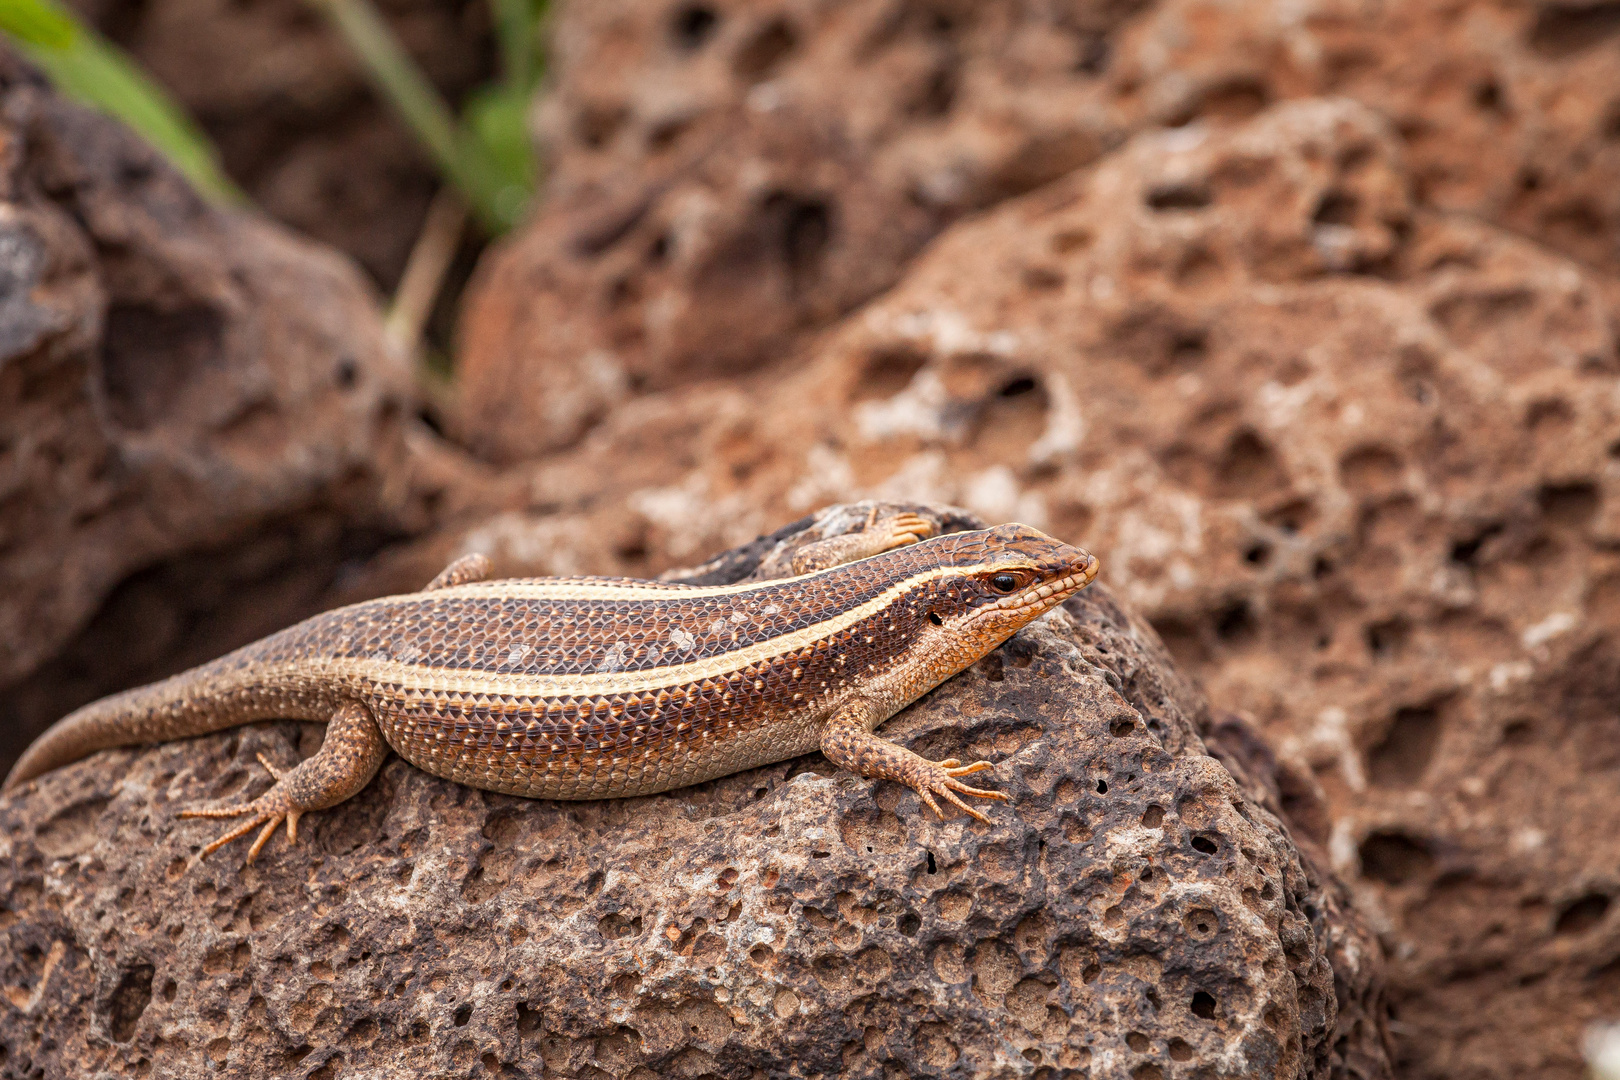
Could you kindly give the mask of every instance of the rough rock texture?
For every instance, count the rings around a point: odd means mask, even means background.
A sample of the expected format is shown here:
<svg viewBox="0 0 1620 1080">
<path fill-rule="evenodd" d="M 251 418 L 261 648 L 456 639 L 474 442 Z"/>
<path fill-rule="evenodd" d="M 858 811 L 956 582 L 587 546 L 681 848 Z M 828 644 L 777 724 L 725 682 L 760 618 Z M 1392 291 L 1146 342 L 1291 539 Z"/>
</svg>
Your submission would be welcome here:
<svg viewBox="0 0 1620 1080">
<path fill-rule="evenodd" d="M 1086 164 L 1133 132 L 1170 125 L 1234 123 L 1272 103 L 1320 95 L 1351 95 L 1384 116 L 1409 166 L 1406 178 L 1421 205 L 1475 213 L 1610 273 L 1620 271 L 1620 24 L 1612 4 L 1481 0 L 1415 0 L 1395 5 L 1329 0 L 1277 5 L 1267 0 L 1167 0 L 826 3 L 803 0 L 697 0 L 679 5 L 610 0 L 562 6 L 553 37 L 557 84 L 541 103 L 539 131 L 551 172 L 547 206 L 483 272 L 464 321 L 464 402 L 455 430 L 470 447 L 507 460 L 571 445 L 630 393 L 753 368 L 775 360 L 900 278 L 920 246 L 951 222 Z"/>
<path fill-rule="evenodd" d="M 251 4 L 212 0 L 71 0 L 71 6 L 129 52 L 194 116 L 219 148 L 226 170 L 264 212 L 354 257 L 386 290 L 394 287 L 438 183 L 437 172 L 407 129 L 373 93 L 351 50 L 316 7 L 302 0 L 255 0 Z M 375 6 L 428 79 L 453 102 L 492 76 L 495 67 L 489 20 L 490 5 L 482 0 L 378 0 Z"/>
<path fill-rule="evenodd" d="M 228 856 L 184 872 L 208 830 L 173 816 L 184 802 L 260 785 L 254 752 L 292 760 L 300 726 L 271 724 L 141 751 L 112 751 L 54 773 L 0 804 L 0 1049 L 0 1074 L 336 1075 L 579 1076 L 1100 1076 L 1384 1076 L 1374 942 L 1340 910 L 1334 888 L 1306 868 L 1277 818 L 1202 749 L 1208 707 L 1175 670 L 1152 631 L 1095 586 L 885 726 L 886 734 L 929 756 L 988 757 L 998 765 L 987 777 L 1014 799 L 987 827 L 962 817 L 931 821 L 909 789 L 841 774 L 816 755 L 656 797 L 572 804 L 494 796 L 432 777 L 395 760 L 353 803 L 306 820 L 303 842 L 240 871 Z M 866 517 L 837 511 L 772 538 L 811 537 Z M 768 550 L 764 543 L 706 570 L 736 579 Z M 1268 767 L 1250 753 L 1251 785 L 1265 799 Z"/>
<path fill-rule="evenodd" d="M 407 374 L 386 355 L 374 298 L 352 264 L 252 215 L 220 213 L 206 206 L 146 148 L 109 121 L 61 102 L 4 55 L 0 57 L 0 688 L 0 762 L 7 763 L 33 733 L 68 707 L 169 664 L 188 633 L 210 654 L 245 632 L 250 639 L 318 600 L 344 559 L 399 533 L 411 516 L 404 417 L 412 395 Z M 211 566 L 174 569 L 174 559 L 225 550 Z"/>
<path fill-rule="evenodd" d="M 413 575 L 460 549 L 490 550 L 507 572 L 658 571 L 828 500 L 886 496 L 959 502 L 994 520 L 1023 520 L 1085 544 L 1103 559 L 1103 578 L 1148 615 L 1221 708 L 1250 714 L 1300 779 L 1324 786 L 1331 805 L 1312 833 L 1376 921 L 1391 951 L 1396 1047 L 1407 1076 L 1579 1076 L 1579 1035 L 1620 993 L 1620 834 L 1612 827 L 1620 640 L 1620 401 L 1612 279 L 1509 231 L 1424 206 L 1398 131 L 1364 106 L 1339 98 L 1282 104 L 1238 125 L 1196 125 L 1140 136 L 1092 167 L 944 233 L 888 292 L 778 366 L 746 380 L 686 387 L 623 402 L 574 449 L 530 468 L 528 502 L 438 541 Z M 378 574 L 411 564 L 402 552 Z"/>
<path fill-rule="evenodd" d="M 1094 158 L 1118 131 L 1103 103 L 1098 48 L 1135 4 L 1076 5 L 1071 12 L 1009 2 L 929 5 L 793 2 L 657 5 L 617 0 L 563 7 L 552 37 L 559 82 L 539 111 L 549 175 L 546 211 L 482 272 L 486 280 L 468 305 L 460 364 L 465 400 L 457 431 L 469 444 L 500 459 L 570 445 L 630 388 L 656 387 L 754 368 L 891 283 L 926 240 L 961 213 L 1024 192 Z"/>
</svg>

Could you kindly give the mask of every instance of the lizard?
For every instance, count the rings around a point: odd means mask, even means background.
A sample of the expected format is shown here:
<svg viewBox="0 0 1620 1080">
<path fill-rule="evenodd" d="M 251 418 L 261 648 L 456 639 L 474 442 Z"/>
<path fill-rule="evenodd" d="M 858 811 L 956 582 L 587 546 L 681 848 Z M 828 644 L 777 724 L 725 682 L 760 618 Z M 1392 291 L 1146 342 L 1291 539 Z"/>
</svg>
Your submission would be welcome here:
<svg viewBox="0 0 1620 1080">
<path fill-rule="evenodd" d="M 933 524 L 913 513 L 894 513 L 862 530 L 810 543 L 793 554 L 790 577 L 714 587 L 605 577 L 490 579 L 491 563 L 479 553 L 458 558 L 420 592 L 383 597 L 320 614 L 187 672 L 92 703 L 62 718 L 30 745 L 4 782 L 4 792 L 101 749 L 176 740 L 271 718 L 326 722 L 326 736 L 317 752 L 285 771 L 258 755 L 274 785 L 256 798 L 224 806 L 190 806 L 179 817 L 243 818 L 201 850 L 196 861 L 259 828 L 245 860 L 251 864 L 282 822 L 292 845 L 303 813 L 335 807 L 367 786 L 391 750 L 426 772 L 482 789 L 535 798 L 578 800 L 653 794 L 821 750 L 830 762 L 863 776 L 903 782 L 942 818 L 936 795 L 983 822 L 990 819 L 958 796 L 1005 801 L 1004 793 L 970 786 L 959 778 L 993 767 L 989 762 L 930 761 L 873 733 L 878 724 L 994 649 L 1023 626 L 1090 583 L 1099 571 L 1095 556 L 1018 523 L 935 536 Z"/>
</svg>

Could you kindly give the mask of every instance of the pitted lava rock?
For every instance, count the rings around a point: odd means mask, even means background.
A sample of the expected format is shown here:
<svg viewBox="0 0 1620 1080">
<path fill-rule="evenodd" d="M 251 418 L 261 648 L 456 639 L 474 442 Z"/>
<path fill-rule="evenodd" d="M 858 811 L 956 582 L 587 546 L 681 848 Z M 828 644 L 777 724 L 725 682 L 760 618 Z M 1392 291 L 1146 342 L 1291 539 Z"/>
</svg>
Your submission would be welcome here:
<svg viewBox="0 0 1620 1080">
<path fill-rule="evenodd" d="M 652 572 L 747 538 L 822 502 L 878 497 L 959 503 L 992 520 L 1022 520 L 1097 552 L 1106 582 L 1146 615 L 1224 713 L 1240 713 L 1269 738 L 1291 798 L 1313 804 L 1311 836 L 1381 934 L 1390 955 L 1396 1053 L 1413 1077 L 1581 1077 L 1580 1036 L 1620 995 L 1620 832 L 1613 830 L 1620 628 L 1620 412 L 1615 279 L 1517 234 L 1426 206 L 1397 127 L 1350 99 L 1311 99 L 1274 106 L 1244 122 L 1144 133 L 1081 171 L 943 232 L 895 286 L 785 362 L 745 380 L 682 387 L 621 402 L 576 448 L 530 465 L 528 506 L 494 505 L 485 520 L 438 539 L 435 555 L 487 549 L 506 573 Z"/>
<path fill-rule="evenodd" d="M 573 446 L 628 395 L 762 367 L 813 345 L 816 335 L 901 279 L 924 245 L 956 221 L 1089 165 L 1133 134 L 1170 129 L 1187 133 L 1241 123 L 1271 105 L 1321 96 L 1347 96 L 1380 114 L 1408 165 L 1412 193 L 1428 208 L 1469 214 L 1517 232 L 1609 275 L 1620 271 L 1620 108 L 1615 6 L 1586 0 L 1410 0 L 1394 6 L 1351 0 L 1133 0 L 1032 4 L 1008 0 L 827 4 L 793 0 L 600 1 L 560 5 L 551 38 L 555 81 L 538 105 L 537 128 L 549 174 L 546 204 L 506 247 L 487 259 L 470 297 L 460 368 L 464 392 L 456 429 L 469 446 L 504 461 Z M 1332 199 L 1321 206 L 1325 225 L 1354 210 Z"/>
<path fill-rule="evenodd" d="M 885 734 L 928 756 L 994 760 L 986 779 L 1012 797 L 987 827 L 960 817 L 932 821 L 909 789 L 841 774 L 816 755 L 655 797 L 569 804 L 491 795 L 430 776 L 395 760 L 353 803 L 306 819 L 300 847 L 273 846 L 254 866 L 239 870 L 230 851 L 186 872 L 208 829 L 174 817 L 184 802 L 262 785 L 255 752 L 286 762 L 315 741 L 296 724 L 269 724 L 156 748 L 99 753 L 0 802 L 0 980 L 13 1007 L 0 1012 L 0 1073 L 198 1076 L 425 1074 L 509 1076 L 891 1076 L 1385 1076 L 1376 1010 L 1339 1009 L 1334 982 L 1362 990 L 1377 983 L 1377 945 L 1352 922 L 1336 922 L 1332 887 L 1307 870 L 1277 818 L 1202 749 L 1208 706 L 1176 672 L 1154 634 L 1096 585 L 885 725 Z M 801 525 L 803 539 L 860 527 L 866 508 L 835 508 Z M 708 569 L 735 580 L 794 536 L 780 536 Z"/>
<path fill-rule="evenodd" d="M 408 508 L 405 419 L 413 393 L 406 370 L 386 354 L 375 298 L 356 269 L 344 259 L 247 212 L 224 212 L 204 204 L 150 148 L 104 117 L 67 103 L 6 54 L 0 54 L 0 477 L 0 767 L 6 767 L 29 738 L 71 706 L 269 632 L 280 619 L 301 617 L 335 578 L 342 562 L 423 519 Z"/>
</svg>

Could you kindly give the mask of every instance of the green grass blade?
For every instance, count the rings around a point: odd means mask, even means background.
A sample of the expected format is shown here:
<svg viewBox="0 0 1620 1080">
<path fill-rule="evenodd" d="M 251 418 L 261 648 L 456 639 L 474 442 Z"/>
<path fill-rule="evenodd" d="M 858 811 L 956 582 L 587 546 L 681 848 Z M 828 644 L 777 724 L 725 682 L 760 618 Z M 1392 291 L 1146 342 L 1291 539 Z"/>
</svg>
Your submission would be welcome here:
<svg viewBox="0 0 1620 1080">
<path fill-rule="evenodd" d="M 174 101 L 119 50 L 82 25 L 49 0 L 0 0 L 0 25 L 24 55 L 41 68 L 60 92 L 124 122 L 163 154 L 206 197 L 225 206 L 246 203 L 246 198 L 221 170 L 213 144 Z"/>
</svg>

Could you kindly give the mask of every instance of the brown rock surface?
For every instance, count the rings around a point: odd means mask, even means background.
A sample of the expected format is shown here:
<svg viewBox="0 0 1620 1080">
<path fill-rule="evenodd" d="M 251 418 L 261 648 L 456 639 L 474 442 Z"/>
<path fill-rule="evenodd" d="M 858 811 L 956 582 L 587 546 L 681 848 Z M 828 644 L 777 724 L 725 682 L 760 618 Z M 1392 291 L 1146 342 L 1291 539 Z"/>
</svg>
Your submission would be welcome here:
<svg viewBox="0 0 1620 1080">
<path fill-rule="evenodd" d="M 143 145 L 103 118 L 66 104 L 0 55 L 0 479 L 0 762 L 8 763 L 35 732 L 71 705 L 161 672 L 189 643 L 206 655 L 306 612 L 336 576 L 341 562 L 397 534 L 411 518 L 405 415 L 413 394 L 406 371 L 386 355 L 374 297 L 352 264 L 259 218 L 207 208 Z"/>
<path fill-rule="evenodd" d="M 754 368 L 894 282 L 908 259 L 944 224 L 967 211 L 1027 190 L 1091 159 L 1118 134 L 1104 105 L 1097 50 L 1134 4 L 1080 5 L 1066 13 L 1015 3 L 919 5 L 755 2 L 665 5 L 616 0 L 562 7 L 553 37 L 558 82 L 539 112 L 548 168 L 548 209 L 483 269 L 484 282 L 469 302 L 460 368 L 466 398 L 457 430 L 468 443 L 497 458 L 512 458 L 571 444 L 630 388 L 657 387 Z"/>
<path fill-rule="evenodd" d="M 504 461 L 570 446 L 630 393 L 768 365 L 900 278 L 920 247 L 951 222 L 1086 164 L 1130 133 L 1197 120 L 1217 126 L 1245 118 L 1271 103 L 1321 95 L 1353 96 L 1387 120 L 1418 204 L 1491 219 L 1608 273 L 1620 272 L 1620 38 L 1612 4 L 1421 0 L 1395 5 L 1329 0 L 1292 4 L 1206 0 L 1035 5 L 1008 2 L 815 4 L 791 0 L 704 0 L 678 5 L 615 0 L 562 6 L 554 29 L 555 89 L 543 99 L 539 127 L 551 173 L 545 210 L 483 269 L 465 320 L 459 436 L 477 451 Z"/>
<path fill-rule="evenodd" d="M 1380 928 L 1392 953 L 1397 1050 L 1410 1077 L 1579 1076 L 1579 1033 L 1620 995 L 1620 832 L 1614 826 L 1620 568 L 1620 407 L 1612 279 L 1501 228 L 1424 207 L 1397 130 L 1368 109 L 1341 98 L 1280 105 L 1238 126 L 1199 125 L 1140 136 L 1093 167 L 944 233 L 890 291 L 777 367 L 745 381 L 694 386 L 626 401 L 573 449 L 529 469 L 529 509 L 509 508 L 435 550 L 489 549 L 509 572 L 657 571 L 827 500 L 881 497 L 957 501 L 990 518 L 1025 520 L 1097 551 L 1105 579 L 1148 614 L 1221 708 L 1246 712 L 1330 799 L 1315 836 Z"/>
<path fill-rule="evenodd" d="M 836 772 L 816 755 L 655 797 L 571 804 L 489 795 L 393 762 L 352 804 L 307 819 L 299 848 L 276 845 L 251 868 L 220 857 L 184 873 L 207 830 L 173 816 L 183 803 L 257 784 L 256 751 L 286 762 L 312 746 L 297 724 L 271 724 L 139 751 L 109 751 L 54 773 L 0 803 L 1 1070 L 8 1076 L 161 1072 L 164 1076 L 357 1075 L 619 1076 L 891 1075 L 1384 1076 L 1375 943 L 1341 910 L 1335 889 L 1306 868 L 1275 816 L 1202 749 L 1207 710 L 1146 626 L 1095 586 L 887 724 L 885 734 L 928 755 L 992 758 L 992 781 L 1014 800 L 990 824 L 928 818 L 913 792 Z M 1276 806 L 1273 769 L 1227 725 L 1229 752 L 1257 797 Z M 847 529 L 867 516 L 863 507 L 829 512 L 776 535 L 775 545 Z M 769 552 L 765 543 L 707 568 L 735 580 Z"/>
</svg>

